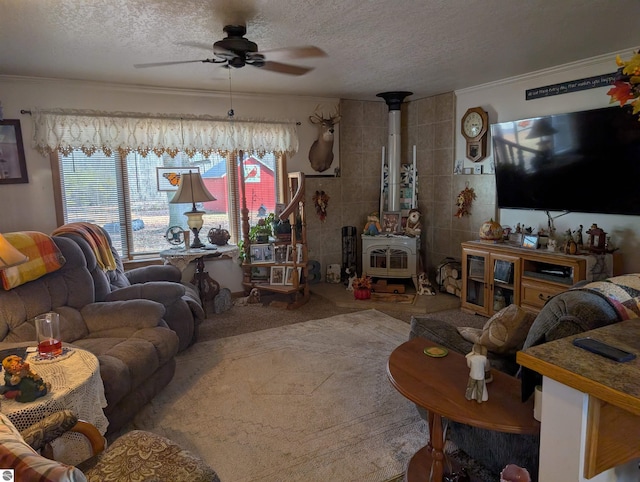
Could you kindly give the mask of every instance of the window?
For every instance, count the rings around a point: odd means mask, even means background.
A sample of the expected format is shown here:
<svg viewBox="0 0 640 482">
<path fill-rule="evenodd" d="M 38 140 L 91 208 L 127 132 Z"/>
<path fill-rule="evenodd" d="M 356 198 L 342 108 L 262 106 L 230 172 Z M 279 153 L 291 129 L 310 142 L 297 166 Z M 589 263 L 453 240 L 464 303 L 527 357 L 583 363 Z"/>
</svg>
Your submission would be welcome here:
<svg viewBox="0 0 640 482">
<path fill-rule="evenodd" d="M 122 257 L 129 258 L 156 253 L 170 247 L 165 237 L 166 230 L 173 225 L 187 228 L 184 212 L 191 208 L 183 204 L 169 204 L 176 190 L 165 190 L 167 183 L 160 183 L 158 177 L 168 173 L 169 168 L 191 168 L 199 170 L 208 189 L 217 199 L 197 206 L 206 212 L 200 238 L 206 243 L 209 229 L 221 227 L 231 232 L 233 242 L 238 242 L 240 219 L 241 191 L 239 172 L 229 177 L 227 167 L 235 165 L 238 170 L 240 164 L 215 153 L 207 157 L 197 153 L 191 157 L 180 151 L 174 158 L 166 154 L 158 156 L 151 152 L 144 156 L 132 152 L 122 159 L 116 150 L 109 156 L 99 150 L 89 157 L 77 148 L 68 155 L 56 154 L 54 158 L 60 178 L 60 190 L 56 197 L 59 201 L 58 209 L 62 214 L 62 222 L 90 222 L 104 227 L 111 235 L 114 245 Z M 245 177 L 245 194 L 250 224 L 254 224 L 260 218 L 275 210 L 282 163 L 271 153 L 261 157 L 245 155 L 243 162 Z"/>
</svg>

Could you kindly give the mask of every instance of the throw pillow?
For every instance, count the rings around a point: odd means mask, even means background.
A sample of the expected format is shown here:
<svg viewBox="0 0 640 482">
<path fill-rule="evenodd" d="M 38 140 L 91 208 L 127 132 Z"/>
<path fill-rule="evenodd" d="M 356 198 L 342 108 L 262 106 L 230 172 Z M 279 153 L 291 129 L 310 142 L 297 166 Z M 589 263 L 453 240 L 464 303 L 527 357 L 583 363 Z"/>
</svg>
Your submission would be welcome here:
<svg viewBox="0 0 640 482">
<path fill-rule="evenodd" d="M 500 354 L 513 354 L 519 350 L 523 345 L 529 331 L 535 319 L 535 315 L 523 309 L 516 305 L 511 304 L 493 315 L 485 324 L 482 329 L 467 327 L 462 327 L 458 328 L 458 332 L 467 340 L 473 343 L 479 343 L 487 348 L 489 351 Z"/>
<path fill-rule="evenodd" d="M 15 480 L 20 481 L 30 481 L 35 480 L 43 482 L 86 482 L 85 476 L 76 468 L 46 458 L 40 455 L 24 442 L 23 438 L 15 427 L 5 415 L 0 414 L 0 468 L 14 470 Z"/>
<path fill-rule="evenodd" d="M 28 261 L 20 265 L 0 270 L 0 276 L 4 290 L 9 290 L 16 287 L 39 278 L 62 267 L 65 261 L 58 247 L 48 235 L 34 231 L 22 231 L 24 232 L 6 233 L 3 235 L 11 245 L 28 257 Z"/>
</svg>

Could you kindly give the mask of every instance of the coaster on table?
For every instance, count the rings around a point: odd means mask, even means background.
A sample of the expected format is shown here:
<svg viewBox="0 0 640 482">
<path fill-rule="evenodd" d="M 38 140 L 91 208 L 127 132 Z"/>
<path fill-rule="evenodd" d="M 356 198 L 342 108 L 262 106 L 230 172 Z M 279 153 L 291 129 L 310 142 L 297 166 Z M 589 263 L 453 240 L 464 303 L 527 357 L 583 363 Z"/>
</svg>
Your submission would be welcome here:
<svg viewBox="0 0 640 482">
<path fill-rule="evenodd" d="M 28 361 L 38 364 L 43 363 L 47 363 L 56 362 L 67 358 L 76 352 L 73 348 L 69 347 L 63 346 L 61 355 L 53 358 L 46 357 L 42 357 L 39 353 L 35 352 L 30 356 Z"/>
<path fill-rule="evenodd" d="M 448 350 L 445 348 L 441 347 L 437 346 L 439 347 L 428 347 L 424 349 L 424 353 L 429 356 L 437 358 L 446 356 L 448 354 Z"/>
</svg>

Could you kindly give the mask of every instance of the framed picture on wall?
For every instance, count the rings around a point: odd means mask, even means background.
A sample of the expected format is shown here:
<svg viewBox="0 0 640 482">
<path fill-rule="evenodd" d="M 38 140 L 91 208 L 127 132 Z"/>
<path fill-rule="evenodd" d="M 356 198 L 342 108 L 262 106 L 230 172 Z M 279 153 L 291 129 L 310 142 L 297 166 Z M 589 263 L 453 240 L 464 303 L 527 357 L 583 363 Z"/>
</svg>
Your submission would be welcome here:
<svg viewBox="0 0 640 482">
<path fill-rule="evenodd" d="M 28 183 L 28 177 L 27 173 L 24 149 L 20 124 L 20 120 L 5 119 L 0 121 L 0 184 L 5 184 Z"/>
</svg>

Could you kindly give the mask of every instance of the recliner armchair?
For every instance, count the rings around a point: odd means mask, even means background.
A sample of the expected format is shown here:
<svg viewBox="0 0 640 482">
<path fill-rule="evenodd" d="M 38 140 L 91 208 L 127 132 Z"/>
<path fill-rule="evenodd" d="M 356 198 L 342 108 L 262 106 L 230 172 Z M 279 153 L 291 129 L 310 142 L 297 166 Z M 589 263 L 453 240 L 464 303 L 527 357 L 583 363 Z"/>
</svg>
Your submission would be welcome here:
<svg viewBox="0 0 640 482">
<path fill-rule="evenodd" d="M 50 415 L 20 433 L 6 417 L 0 413 L 0 458 L 2 469 L 15 469 L 16 480 L 31 480 L 64 482 L 123 481 L 134 481 L 151 480 L 165 482 L 220 482 L 216 472 L 201 459 L 164 437 L 150 432 L 135 430 L 120 436 L 105 450 L 105 440 L 93 425 L 80 421 L 69 409 Z M 74 432 L 85 436 L 92 450 L 92 456 L 74 467 L 52 460 L 51 442 L 66 432 Z"/>
<path fill-rule="evenodd" d="M 122 261 L 107 231 L 97 225 L 93 226 L 100 230 L 108 241 L 110 249 L 116 261 L 116 270 L 104 271 L 100 268 L 94 251 L 82 234 L 62 230 L 74 223 L 62 227 L 52 233 L 54 237 L 65 237 L 74 241 L 84 253 L 89 271 L 94 280 L 95 297 L 96 301 L 118 301 L 136 299 L 146 299 L 162 303 L 165 307 L 164 319 L 170 328 L 179 336 L 179 351 L 184 350 L 197 340 L 198 328 L 205 316 L 198 292 L 193 284 L 181 282 L 182 272 L 172 265 L 153 265 L 125 271 Z"/>
</svg>

